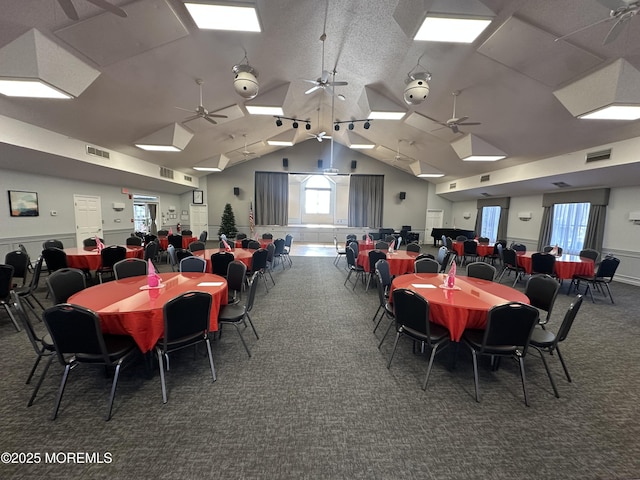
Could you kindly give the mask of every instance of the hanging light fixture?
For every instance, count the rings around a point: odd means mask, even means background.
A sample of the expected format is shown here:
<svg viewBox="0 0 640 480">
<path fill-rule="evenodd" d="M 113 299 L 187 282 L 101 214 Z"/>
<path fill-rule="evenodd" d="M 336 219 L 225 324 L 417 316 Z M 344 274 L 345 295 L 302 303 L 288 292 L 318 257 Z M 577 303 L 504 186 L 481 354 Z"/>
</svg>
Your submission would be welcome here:
<svg viewBox="0 0 640 480">
<path fill-rule="evenodd" d="M 245 55 L 243 59 L 240 63 L 233 66 L 232 70 L 235 75 L 234 80 L 234 90 L 242 97 L 249 100 L 254 98 L 257 96 L 259 89 L 259 84 L 257 80 L 258 72 L 250 65 L 245 50 Z"/>
</svg>

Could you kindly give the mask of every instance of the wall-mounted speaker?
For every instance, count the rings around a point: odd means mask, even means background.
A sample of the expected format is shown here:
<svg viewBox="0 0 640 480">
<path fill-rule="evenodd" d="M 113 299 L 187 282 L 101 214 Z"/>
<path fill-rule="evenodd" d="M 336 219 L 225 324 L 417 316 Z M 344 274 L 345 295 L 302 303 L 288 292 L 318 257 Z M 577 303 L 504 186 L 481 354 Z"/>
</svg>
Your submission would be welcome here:
<svg viewBox="0 0 640 480">
<path fill-rule="evenodd" d="M 355 160 L 351 161 L 351 169 L 354 170 L 355 170 L 357 166 L 357 162 L 358 161 Z"/>
<path fill-rule="evenodd" d="M 239 196 L 240 194 L 240 188 L 238 187 L 234 187 L 233 190 L 233 192 L 235 196 Z"/>
<path fill-rule="evenodd" d="M 320 159 L 317 161 L 317 165 L 318 169 L 322 169 L 323 167 L 323 161 L 324 160 Z"/>
<path fill-rule="evenodd" d="M 288 158 L 283 158 L 282 161 L 283 168 L 288 168 L 289 165 Z"/>
<path fill-rule="evenodd" d="M 399 195 L 399 199 L 402 200 L 406 199 L 406 192 L 400 192 Z"/>
</svg>

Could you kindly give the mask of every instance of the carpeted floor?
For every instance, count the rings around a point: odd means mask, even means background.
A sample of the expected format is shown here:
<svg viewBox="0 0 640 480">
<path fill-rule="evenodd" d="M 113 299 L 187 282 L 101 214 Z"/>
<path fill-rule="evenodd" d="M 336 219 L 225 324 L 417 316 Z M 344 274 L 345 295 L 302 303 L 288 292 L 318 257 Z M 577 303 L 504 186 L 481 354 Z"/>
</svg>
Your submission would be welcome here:
<svg viewBox="0 0 640 480">
<path fill-rule="evenodd" d="M 562 398 L 555 399 L 540 360 L 534 353 L 526 359 L 531 407 L 524 406 L 517 365 L 505 361 L 498 372 L 491 372 L 485 362 L 481 366 L 482 403 L 475 403 L 470 355 L 461 347 L 455 370 L 451 370 L 446 353 L 437 357 L 427 393 L 420 390 L 426 369 L 426 356 L 412 353 L 410 341 L 402 341 L 390 370 L 385 367 L 393 340 L 389 337 L 378 351 L 379 332 L 374 336 L 372 318 L 378 303 L 376 290 L 344 287 L 344 258 L 336 268 L 331 257 L 293 256 L 293 268 L 274 272 L 275 283 L 267 294 L 261 284 L 252 316 L 261 338 L 245 335 L 254 357 L 248 357 L 232 327 L 213 343 L 218 380 L 212 384 L 206 357 L 186 351 L 173 355 L 168 376 L 169 402 L 163 406 L 157 368 L 149 379 L 140 360 L 122 371 L 111 422 L 103 422 L 110 384 L 100 369 L 82 365 L 72 371 L 57 421 L 49 420 L 62 369 L 54 364 L 33 407 L 25 407 L 32 390 L 24 382 L 35 357 L 24 332 L 16 332 L 4 313 L 0 313 L 0 365 L 4 374 L 0 389 L 0 452 L 41 452 L 40 464 L 0 464 L 0 478 L 130 479 L 399 479 L 640 479 L 640 422 L 638 418 L 640 367 L 640 324 L 635 306 L 640 288 L 614 283 L 615 304 L 586 300 L 563 351 L 574 381 L 568 384 L 556 356 L 549 360 Z M 59 453 L 109 453 L 110 463 L 46 463 L 44 454 Z M 572 297 L 560 292 L 549 328 L 556 329 Z M 70 455 L 58 455 L 57 460 L 69 460 Z"/>
</svg>

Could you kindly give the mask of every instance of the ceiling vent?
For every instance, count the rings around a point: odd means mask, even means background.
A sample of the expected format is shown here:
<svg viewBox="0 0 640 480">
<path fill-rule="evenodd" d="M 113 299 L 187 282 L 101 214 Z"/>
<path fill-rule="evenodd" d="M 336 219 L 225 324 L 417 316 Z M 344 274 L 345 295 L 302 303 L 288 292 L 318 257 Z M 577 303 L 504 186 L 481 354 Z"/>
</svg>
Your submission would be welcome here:
<svg viewBox="0 0 640 480">
<path fill-rule="evenodd" d="M 191 182 L 193 181 L 192 177 L 187 175 L 184 175 L 184 181 Z"/>
<path fill-rule="evenodd" d="M 165 167 L 160 167 L 160 176 L 164 178 L 173 179 L 174 179 L 174 174 L 173 170 L 170 169 Z"/>
<path fill-rule="evenodd" d="M 564 182 L 552 182 L 552 184 L 559 188 L 564 188 L 572 186 Z"/>
<path fill-rule="evenodd" d="M 591 152 L 586 154 L 586 163 L 604 160 L 607 160 L 611 158 L 611 155 L 612 149 L 605 149 L 607 150 L 603 150 L 595 152 Z"/>
<path fill-rule="evenodd" d="M 488 175 L 482 175 L 480 179 L 480 182 L 486 182 L 490 180 L 490 175 L 486 174 Z"/>
<path fill-rule="evenodd" d="M 450 191 L 451 189 L 455 189 L 456 187 L 456 183 L 450 183 L 449 187 Z"/>
<path fill-rule="evenodd" d="M 492 195 L 486 192 L 482 192 L 481 195 L 484 197 L 489 197 Z"/>
<path fill-rule="evenodd" d="M 86 145 L 86 150 L 87 154 L 104 158 L 109 159 L 110 155 L 108 151 L 102 150 L 92 146 L 88 145 Z"/>
</svg>

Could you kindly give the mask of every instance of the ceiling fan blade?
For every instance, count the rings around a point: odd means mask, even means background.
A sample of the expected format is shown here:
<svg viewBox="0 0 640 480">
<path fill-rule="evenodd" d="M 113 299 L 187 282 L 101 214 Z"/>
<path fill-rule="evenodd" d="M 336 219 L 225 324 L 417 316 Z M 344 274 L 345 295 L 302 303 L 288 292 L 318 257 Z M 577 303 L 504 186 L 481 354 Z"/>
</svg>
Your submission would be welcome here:
<svg viewBox="0 0 640 480">
<path fill-rule="evenodd" d="M 325 131 L 320 132 L 317 136 L 322 137 L 324 137 L 325 136 L 327 132 Z"/>
<path fill-rule="evenodd" d="M 433 122 L 443 126 L 449 126 L 444 122 L 442 122 L 434 118 L 424 115 L 426 118 Z"/>
<path fill-rule="evenodd" d="M 324 84 L 327 83 L 330 75 L 330 72 L 325 70 L 323 70 L 322 73 L 320 80 L 320 82 Z"/>
<path fill-rule="evenodd" d="M 211 118 L 208 115 L 206 116 L 201 117 L 203 118 L 207 121 L 215 125 L 217 125 L 217 122 Z"/>
<path fill-rule="evenodd" d="M 327 93 L 332 96 L 334 95 L 334 91 L 332 87 L 326 85 L 322 87 L 326 93 Z"/>
<path fill-rule="evenodd" d="M 119 7 L 114 5 L 110 3 L 105 0 L 86 0 L 89 2 L 107 11 L 123 18 L 127 18 L 127 13 Z"/>
<path fill-rule="evenodd" d="M 348 85 L 348 82 L 343 81 L 340 81 L 336 82 L 329 82 L 328 85 L 333 86 L 344 86 Z"/>
<path fill-rule="evenodd" d="M 316 138 L 318 142 L 322 142 L 323 141 L 323 137 L 319 136 L 316 136 Z"/>
<path fill-rule="evenodd" d="M 316 80 L 302 79 L 302 81 L 313 84 L 317 86 L 319 86 L 319 82 Z"/>
<path fill-rule="evenodd" d="M 182 123 L 184 123 L 197 119 L 202 117 L 199 115 L 194 115 L 189 117 L 188 117 L 182 120 Z"/>
<path fill-rule="evenodd" d="M 624 28 L 626 21 L 631 18 L 631 16 L 627 17 L 623 16 L 618 19 L 618 20 L 611 28 L 605 37 L 603 41 L 603 45 L 606 45 L 616 40 Z"/>
<path fill-rule="evenodd" d="M 319 85 L 317 85 L 313 87 L 306 91 L 305 92 L 306 95 L 310 94 L 321 88 Z"/>
<path fill-rule="evenodd" d="M 192 113 L 195 111 L 192 109 L 188 109 L 180 107 L 178 107 L 176 106 L 175 108 L 180 110 Z"/>
<path fill-rule="evenodd" d="M 220 118 L 228 118 L 228 116 L 219 114 L 209 113 L 205 116 L 209 117 Z"/>
<path fill-rule="evenodd" d="M 78 14 L 76 10 L 71 1 L 72 0 L 58 0 L 58 2 L 65 14 L 69 19 L 77 21 L 79 18 Z"/>
<path fill-rule="evenodd" d="M 458 125 L 457 124 L 454 124 L 450 125 L 450 127 L 454 134 L 455 133 L 459 133 Z"/>
<path fill-rule="evenodd" d="M 481 125 L 481 122 L 464 122 L 462 123 L 457 123 L 458 126 L 462 126 L 477 125 Z"/>
<path fill-rule="evenodd" d="M 449 120 L 448 123 L 451 123 L 460 124 L 465 121 L 470 117 L 467 116 L 462 116 L 464 117 L 455 118 L 455 117 Z"/>
</svg>

